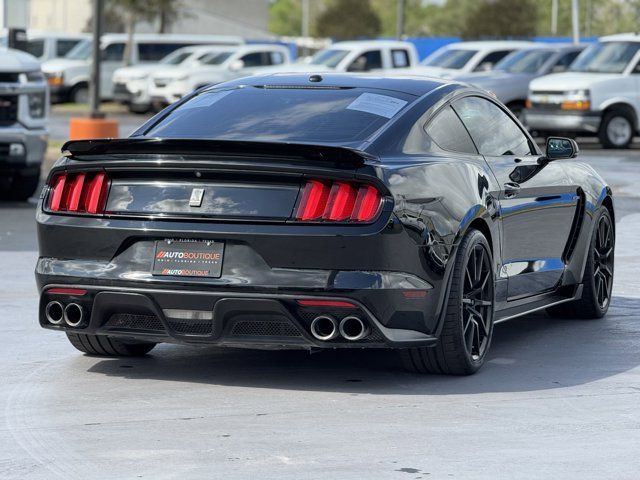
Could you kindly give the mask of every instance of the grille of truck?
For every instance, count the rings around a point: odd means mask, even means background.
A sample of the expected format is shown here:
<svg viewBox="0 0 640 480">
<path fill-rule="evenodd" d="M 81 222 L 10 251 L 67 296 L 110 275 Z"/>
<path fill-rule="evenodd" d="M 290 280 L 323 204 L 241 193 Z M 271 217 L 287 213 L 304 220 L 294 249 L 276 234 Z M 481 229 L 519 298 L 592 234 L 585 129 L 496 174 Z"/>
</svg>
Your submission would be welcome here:
<svg viewBox="0 0 640 480">
<path fill-rule="evenodd" d="M 0 96 L 0 125 L 6 126 L 16 123 L 18 114 L 18 97 L 14 95 L 8 96 Z"/>
</svg>

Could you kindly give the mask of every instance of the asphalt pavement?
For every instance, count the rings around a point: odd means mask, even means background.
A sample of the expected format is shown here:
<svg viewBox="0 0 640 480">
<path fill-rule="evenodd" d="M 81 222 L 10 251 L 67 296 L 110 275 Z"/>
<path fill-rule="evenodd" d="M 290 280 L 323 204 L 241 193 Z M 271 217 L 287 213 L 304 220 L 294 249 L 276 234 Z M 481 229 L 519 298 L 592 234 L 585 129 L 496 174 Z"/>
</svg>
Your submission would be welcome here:
<svg viewBox="0 0 640 480">
<path fill-rule="evenodd" d="M 254 478 L 303 479 L 637 479 L 640 471 L 640 257 L 637 249 L 640 232 L 640 151 L 616 152 L 585 148 L 581 158 L 597 168 L 615 189 L 617 213 L 616 276 L 612 306 L 606 318 L 597 321 L 559 320 L 538 314 L 497 325 L 488 363 L 476 376 L 460 378 L 414 375 L 403 372 L 392 351 L 278 352 L 161 345 L 142 359 L 103 359 L 84 356 L 71 347 L 63 335 L 40 329 L 36 320 L 38 297 L 32 273 L 37 256 L 33 204 L 0 204 L 0 310 L 2 314 L 0 344 L 0 479 L 250 479 Z"/>
</svg>

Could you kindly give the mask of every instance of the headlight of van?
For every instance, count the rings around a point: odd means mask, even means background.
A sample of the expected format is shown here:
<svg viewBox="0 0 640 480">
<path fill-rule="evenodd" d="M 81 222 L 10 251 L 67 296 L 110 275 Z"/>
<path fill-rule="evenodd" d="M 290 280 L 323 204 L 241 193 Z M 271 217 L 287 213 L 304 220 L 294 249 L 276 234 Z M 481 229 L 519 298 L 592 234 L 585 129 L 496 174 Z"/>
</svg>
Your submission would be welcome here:
<svg viewBox="0 0 640 480">
<path fill-rule="evenodd" d="M 587 90 L 573 90 L 565 92 L 565 97 L 560 106 L 562 110 L 590 110 L 590 92 Z"/>
<path fill-rule="evenodd" d="M 62 72 L 50 72 L 45 74 L 47 78 L 47 81 L 50 86 L 59 86 L 63 85 L 64 81 Z"/>
<path fill-rule="evenodd" d="M 32 93 L 28 94 L 28 98 L 29 114 L 31 118 L 38 119 L 43 118 L 45 115 L 46 106 L 45 105 L 45 92 L 40 92 L 38 93 Z"/>
</svg>

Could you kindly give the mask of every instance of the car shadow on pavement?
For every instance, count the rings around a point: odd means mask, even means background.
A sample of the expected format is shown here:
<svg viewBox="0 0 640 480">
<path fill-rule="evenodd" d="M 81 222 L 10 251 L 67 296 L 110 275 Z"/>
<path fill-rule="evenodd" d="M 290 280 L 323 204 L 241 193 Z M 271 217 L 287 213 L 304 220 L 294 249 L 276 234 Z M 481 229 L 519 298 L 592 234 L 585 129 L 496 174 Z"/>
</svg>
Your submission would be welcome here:
<svg viewBox="0 0 640 480">
<path fill-rule="evenodd" d="M 327 351 L 311 354 L 299 351 L 264 351 L 202 347 L 192 348 L 173 345 L 160 345 L 147 357 L 135 359 L 97 359 L 88 372 L 134 380 L 149 379 L 164 381 L 272 389 L 339 392 L 361 394 L 437 395 L 532 391 L 566 387 L 583 384 L 622 373 L 640 365 L 640 299 L 616 297 L 606 318 L 599 320 L 575 320 L 550 318 L 545 314 L 536 314 L 497 325 L 488 362 L 478 374 L 468 377 L 409 374 L 403 371 L 395 352 L 388 350 L 357 350 Z"/>
</svg>

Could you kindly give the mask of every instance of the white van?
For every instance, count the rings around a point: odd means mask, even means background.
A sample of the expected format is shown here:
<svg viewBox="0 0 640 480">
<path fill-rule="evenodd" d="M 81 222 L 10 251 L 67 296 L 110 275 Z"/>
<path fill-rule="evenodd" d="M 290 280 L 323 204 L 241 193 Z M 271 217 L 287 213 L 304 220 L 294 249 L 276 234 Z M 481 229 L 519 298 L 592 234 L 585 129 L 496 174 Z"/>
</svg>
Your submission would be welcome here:
<svg viewBox="0 0 640 480">
<path fill-rule="evenodd" d="M 84 40 L 90 39 L 90 34 L 74 34 L 59 32 L 51 32 L 35 31 L 29 30 L 27 34 L 26 44 L 22 50 L 34 56 L 41 62 L 56 58 L 62 58 L 79 43 Z M 0 46 L 6 46 L 7 38 L 5 33 L 0 39 Z"/>
<path fill-rule="evenodd" d="M 604 37 L 584 50 L 571 65 L 568 72 L 544 76 L 530 82 L 525 118 L 528 127 L 541 133 L 597 135 L 605 148 L 627 148 L 638 131 L 638 120 L 640 116 L 640 36 L 635 34 L 622 34 Z"/>
<path fill-rule="evenodd" d="M 85 103 L 88 99 L 88 87 L 92 48 L 92 40 L 87 40 L 80 43 L 67 54 L 65 58 L 52 60 L 43 63 L 42 69 L 47 77 L 51 92 L 52 100 L 57 101 L 70 101 L 78 103 Z M 244 43 L 242 37 L 205 35 L 155 34 L 135 34 L 134 38 L 133 47 L 130 53 L 129 64 L 134 65 L 141 63 L 156 62 L 175 50 L 186 46 L 203 44 L 222 45 L 238 45 Z M 127 38 L 127 34 L 106 34 L 101 37 L 101 50 L 102 54 L 101 69 L 101 82 L 100 95 L 103 100 L 109 100 L 112 96 L 113 90 L 112 77 L 115 70 L 124 65 L 124 57 Z"/>
<path fill-rule="evenodd" d="M 198 65 L 188 65 L 157 70 L 151 77 L 149 85 L 149 94 L 155 107 L 160 108 L 173 103 L 196 89 L 209 84 L 215 84 L 265 71 L 265 69 L 276 65 L 283 66 L 289 64 L 290 60 L 289 48 L 281 45 L 273 44 L 252 44 L 233 48 L 216 48 L 199 60 Z"/>
</svg>

